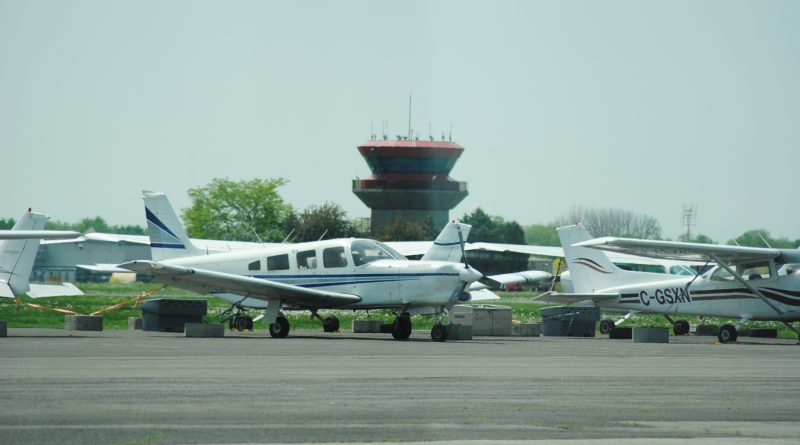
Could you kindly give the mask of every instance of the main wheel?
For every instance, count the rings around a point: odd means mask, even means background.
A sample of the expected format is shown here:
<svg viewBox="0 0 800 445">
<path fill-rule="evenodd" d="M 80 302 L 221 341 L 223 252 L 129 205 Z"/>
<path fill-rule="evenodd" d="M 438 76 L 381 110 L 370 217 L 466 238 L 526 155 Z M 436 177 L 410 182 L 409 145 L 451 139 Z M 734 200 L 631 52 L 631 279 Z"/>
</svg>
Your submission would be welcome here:
<svg viewBox="0 0 800 445">
<path fill-rule="evenodd" d="M 397 316 L 394 321 L 392 325 L 392 335 L 395 339 L 400 340 L 405 340 L 409 338 L 411 334 L 412 330 L 412 325 L 409 314 L 404 313 Z"/>
<path fill-rule="evenodd" d="M 690 326 L 688 321 L 683 319 L 679 319 L 681 320 L 676 320 L 673 326 L 673 332 L 675 336 L 687 335 L 689 332 Z"/>
<path fill-rule="evenodd" d="M 726 324 L 721 326 L 720 330 L 718 334 L 718 340 L 722 343 L 726 343 L 736 341 L 738 337 L 738 333 L 734 325 Z"/>
<path fill-rule="evenodd" d="M 445 342 L 447 339 L 447 331 L 446 326 L 441 324 L 437 324 L 432 327 L 431 333 L 431 337 L 434 342 Z"/>
<path fill-rule="evenodd" d="M 613 329 L 615 325 L 613 320 L 609 319 L 605 319 L 600 322 L 600 333 L 603 334 L 607 334 Z"/>
<path fill-rule="evenodd" d="M 334 316 L 327 316 L 323 321 L 323 328 L 324 332 L 334 332 L 338 331 L 340 327 L 340 323 L 338 318 Z"/>
<path fill-rule="evenodd" d="M 254 326 L 254 322 L 252 317 L 250 316 L 245 316 L 246 320 L 246 329 L 252 331 Z"/>
<path fill-rule="evenodd" d="M 287 337 L 290 328 L 288 320 L 283 316 L 278 316 L 275 323 L 270 324 L 269 330 L 270 334 L 273 338 L 283 338 Z"/>
<path fill-rule="evenodd" d="M 248 323 L 248 317 L 243 315 L 238 314 L 233 316 L 231 320 L 230 325 L 232 325 L 232 329 L 238 330 L 239 331 L 243 331 L 247 329 Z M 252 322 L 252 319 L 249 320 Z"/>
</svg>

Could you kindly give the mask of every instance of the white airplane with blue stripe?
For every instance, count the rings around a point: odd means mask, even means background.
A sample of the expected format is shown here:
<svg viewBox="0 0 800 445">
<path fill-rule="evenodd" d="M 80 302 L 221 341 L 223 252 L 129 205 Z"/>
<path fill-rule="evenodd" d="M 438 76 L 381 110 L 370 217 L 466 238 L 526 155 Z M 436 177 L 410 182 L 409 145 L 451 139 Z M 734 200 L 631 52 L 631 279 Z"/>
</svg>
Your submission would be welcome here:
<svg viewBox="0 0 800 445">
<path fill-rule="evenodd" d="M 281 310 L 309 310 L 315 317 L 319 309 L 394 309 L 396 314 L 391 333 L 396 340 L 408 339 L 412 331 L 411 314 L 434 314 L 437 321 L 431 332 L 433 341 L 446 341 L 447 331 L 442 322 L 443 316 L 455 303 L 471 301 L 484 290 L 505 284 L 530 282 L 551 279 L 549 272 L 531 271 L 487 277 L 467 264 L 459 262 L 470 226 L 454 222 L 449 223 L 438 236 L 430 250 L 418 261 L 409 260 L 384 243 L 367 239 L 338 239 L 292 244 L 274 244 L 251 250 L 208 254 L 193 245 L 164 194 L 144 191 L 146 214 L 151 243 L 152 261 L 133 261 L 119 266 L 138 273 L 152 275 L 155 281 L 200 293 L 217 296 L 240 306 L 263 308 L 273 338 L 287 337 L 290 327 Z M 334 315 L 322 320 L 325 331 L 336 331 L 339 323 Z M 252 319 L 243 317 L 235 320 L 234 325 L 243 319 L 243 324 L 252 326 Z"/>
</svg>

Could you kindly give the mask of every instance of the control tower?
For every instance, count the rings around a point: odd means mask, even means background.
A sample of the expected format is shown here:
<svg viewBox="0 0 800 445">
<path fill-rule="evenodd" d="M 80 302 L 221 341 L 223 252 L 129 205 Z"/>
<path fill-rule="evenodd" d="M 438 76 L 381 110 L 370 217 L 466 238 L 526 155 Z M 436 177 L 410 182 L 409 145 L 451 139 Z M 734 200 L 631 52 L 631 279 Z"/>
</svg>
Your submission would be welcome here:
<svg viewBox="0 0 800 445">
<path fill-rule="evenodd" d="M 457 181 L 449 177 L 449 173 L 464 150 L 462 146 L 452 142 L 437 141 L 389 140 L 369 140 L 357 148 L 372 171 L 372 175 L 365 179 L 355 179 L 352 184 L 353 192 L 366 205 L 372 209 L 371 222 L 371 230 L 374 235 L 379 234 L 383 228 L 398 219 L 403 219 L 413 222 L 423 222 L 430 218 L 433 223 L 433 229 L 438 231 L 449 221 L 449 211 L 462 201 L 468 194 L 466 182 Z"/>
</svg>

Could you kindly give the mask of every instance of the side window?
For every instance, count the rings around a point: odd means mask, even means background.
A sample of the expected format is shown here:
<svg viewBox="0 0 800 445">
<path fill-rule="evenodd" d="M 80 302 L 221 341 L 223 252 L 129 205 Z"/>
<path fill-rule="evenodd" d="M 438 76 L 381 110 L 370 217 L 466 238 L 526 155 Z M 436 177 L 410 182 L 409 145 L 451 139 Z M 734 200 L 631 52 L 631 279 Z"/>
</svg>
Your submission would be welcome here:
<svg viewBox="0 0 800 445">
<path fill-rule="evenodd" d="M 307 269 L 316 269 L 317 264 L 316 251 L 314 250 L 308 250 L 308 251 L 297 252 L 297 259 L 298 269 L 302 270 Z"/>
<path fill-rule="evenodd" d="M 267 269 L 271 271 L 280 270 L 289 270 L 289 258 L 288 254 L 279 255 L 271 256 L 267 258 Z"/>
<path fill-rule="evenodd" d="M 345 249 L 342 247 L 331 247 L 323 250 L 323 264 L 325 268 L 339 268 L 346 267 L 347 263 L 345 255 Z"/>
<path fill-rule="evenodd" d="M 254 261 L 248 264 L 248 270 L 251 271 L 260 271 L 261 269 L 261 261 L 259 260 L 255 261 Z"/>
</svg>

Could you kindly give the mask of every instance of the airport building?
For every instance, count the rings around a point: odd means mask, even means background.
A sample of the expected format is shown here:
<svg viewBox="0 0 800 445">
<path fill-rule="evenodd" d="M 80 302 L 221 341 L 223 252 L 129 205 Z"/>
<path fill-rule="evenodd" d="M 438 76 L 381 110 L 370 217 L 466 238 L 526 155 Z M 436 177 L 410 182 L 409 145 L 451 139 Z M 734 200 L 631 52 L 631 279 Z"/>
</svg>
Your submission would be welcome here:
<svg viewBox="0 0 800 445">
<path fill-rule="evenodd" d="M 449 220 L 449 211 L 462 201 L 468 194 L 466 182 L 454 180 L 448 175 L 465 149 L 456 143 L 445 141 L 419 141 L 402 139 L 400 140 L 370 140 L 359 146 L 358 150 L 368 165 L 372 174 L 368 178 L 353 180 L 352 187 L 353 193 L 372 210 L 371 217 L 371 231 L 374 236 L 381 233 L 384 227 L 399 219 L 420 223 L 431 220 L 434 231 L 440 231 Z"/>
</svg>

